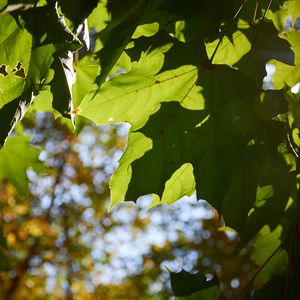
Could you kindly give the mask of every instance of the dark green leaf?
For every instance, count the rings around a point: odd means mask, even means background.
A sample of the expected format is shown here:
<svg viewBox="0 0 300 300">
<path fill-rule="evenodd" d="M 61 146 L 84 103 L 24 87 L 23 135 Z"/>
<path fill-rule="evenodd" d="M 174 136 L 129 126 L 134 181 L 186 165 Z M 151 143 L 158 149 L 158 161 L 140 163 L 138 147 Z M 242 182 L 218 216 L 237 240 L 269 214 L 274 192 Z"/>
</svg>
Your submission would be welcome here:
<svg viewBox="0 0 300 300">
<path fill-rule="evenodd" d="M 270 281 L 260 289 L 255 290 L 253 298 L 253 300 L 263 300 L 271 298 L 273 300 L 280 300 L 284 299 L 285 291 L 285 289 L 286 275 L 283 275 L 279 276 L 274 276 L 271 281 Z"/>
<path fill-rule="evenodd" d="M 69 0 L 60 0 L 59 2 L 63 13 L 66 17 L 72 21 L 74 25 L 74 28 L 76 28 L 84 21 L 97 5 L 98 4 L 98 0 L 91 0 L 87 1 L 83 0 L 75 0 L 77 1 Z"/>
<path fill-rule="evenodd" d="M 1 149 L 9 135 L 12 131 L 18 122 L 23 118 L 33 99 L 33 95 L 31 91 L 27 91 L 18 98 L 7 104 L 3 106 L 0 110 L 0 118 L 1 122 L 0 133 L 0 149 Z"/>
<path fill-rule="evenodd" d="M 175 297 L 181 297 L 190 296 L 195 293 L 201 291 L 208 289 L 212 287 L 217 286 L 220 290 L 219 285 L 219 281 L 216 275 L 210 280 L 208 281 L 205 275 L 200 271 L 194 274 L 188 272 L 183 270 L 178 273 L 170 272 L 171 286 Z M 216 299 L 218 298 L 213 298 Z"/>
<path fill-rule="evenodd" d="M 144 13 L 148 3 L 148 0 L 128 0 L 126 1 L 109 1 L 108 6 L 113 18 L 104 31 L 101 32 L 101 39 L 104 45 L 104 46 L 97 55 L 99 57 L 101 65 L 101 73 L 96 82 L 100 85 L 104 82 L 109 73 L 129 42 Z"/>
<path fill-rule="evenodd" d="M 73 57 L 71 52 L 67 52 L 64 57 L 60 57 L 57 55 L 54 56 L 54 61 L 51 67 L 54 71 L 54 75 L 53 79 L 50 84 L 53 97 L 52 104 L 55 109 L 61 113 L 61 115 L 67 118 L 72 118 L 70 113 L 73 109 L 72 96 L 72 86 L 75 80 L 75 75 L 72 64 L 73 62 Z"/>
<path fill-rule="evenodd" d="M 245 34 L 252 45 L 251 51 L 241 59 L 237 65 L 238 69 L 251 78 L 257 83 L 258 87 L 261 87 L 263 78 L 266 74 L 265 67 L 266 64 L 269 60 L 274 59 L 281 61 L 288 64 L 293 64 L 294 59 L 294 55 L 289 46 L 288 42 L 280 38 L 277 30 L 271 22 L 263 21 L 250 26 L 250 27 L 241 31 Z"/>
</svg>

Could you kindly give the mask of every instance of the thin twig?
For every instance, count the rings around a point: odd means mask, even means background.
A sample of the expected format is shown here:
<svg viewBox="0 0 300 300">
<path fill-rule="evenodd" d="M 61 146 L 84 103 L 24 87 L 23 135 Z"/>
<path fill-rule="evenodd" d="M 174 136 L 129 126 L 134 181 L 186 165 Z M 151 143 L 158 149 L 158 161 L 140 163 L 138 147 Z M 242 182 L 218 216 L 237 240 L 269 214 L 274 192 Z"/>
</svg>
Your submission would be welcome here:
<svg viewBox="0 0 300 300">
<path fill-rule="evenodd" d="M 209 60 L 210 63 L 212 64 L 214 57 L 217 52 L 218 49 L 222 42 L 223 37 L 224 36 L 220 37 L 219 41 L 215 49 L 214 50 L 214 51 L 210 59 Z"/>
<path fill-rule="evenodd" d="M 257 12 L 258 8 L 258 1 L 256 1 L 255 9 L 253 17 L 253 21 L 252 19 L 253 23 L 254 23 L 256 19 Z"/>
<path fill-rule="evenodd" d="M 299 156 L 299 155 L 293 144 L 291 139 L 290 136 L 289 130 L 287 130 L 287 139 L 288 143 L 287 144 L 290 149 L 296 157 L 298 160 Z"/>
<path fill-rule="evenodd" d="M 236 18 L 237 18 L 241 11 L 244 6 L 248 0 L 244 0 L 244 1 L 239 8 L 235 14 L 233 18 L 234 21 Z"/>
</svg>

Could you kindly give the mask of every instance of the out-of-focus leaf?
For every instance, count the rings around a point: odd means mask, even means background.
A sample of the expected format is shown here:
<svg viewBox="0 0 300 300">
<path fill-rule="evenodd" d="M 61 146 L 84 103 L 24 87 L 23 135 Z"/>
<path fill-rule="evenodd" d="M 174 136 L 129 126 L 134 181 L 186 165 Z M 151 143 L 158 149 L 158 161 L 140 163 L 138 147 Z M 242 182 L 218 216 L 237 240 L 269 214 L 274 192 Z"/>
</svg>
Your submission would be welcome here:
<svg viewBox="0 0 300 300">
<path fill-rule="evenodd" d="M 16 187 L 21 194 L 25 195 L 28 189 L 28 185 L 26 173 L 26 169 L 30 167 L 37 171 L 43 170 L 44 166 L 38 159 L 41 150 L 35 148 L 28 145 L 31 138 L 22 134 L 17 135 L 7 140 L 6 145 L 0 151 L 0 180 L 7 179 Z"/>
<path fill-rule="evenodd" d="M 1 225 L 0 230 L 0 248 L 3 247 L 5 248 L 6 246 L 6 239 L 4 237 L 3 227 Z M 1 253 L 1 249 L 0 251 Z"/>
<path fill-rule="evenodd" d="M 7 5 L 8 4 L 8 0 L 0 0 L 0 10 L 3 10 Z"/>
</svg>

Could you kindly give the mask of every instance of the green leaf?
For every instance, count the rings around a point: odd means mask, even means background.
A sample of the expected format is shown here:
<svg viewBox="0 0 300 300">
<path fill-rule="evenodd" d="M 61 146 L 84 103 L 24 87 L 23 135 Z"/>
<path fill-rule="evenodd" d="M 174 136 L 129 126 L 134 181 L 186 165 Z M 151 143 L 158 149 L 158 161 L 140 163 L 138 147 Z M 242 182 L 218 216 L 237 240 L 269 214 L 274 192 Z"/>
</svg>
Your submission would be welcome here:
<svg viewBox="0 0 300 300">
<path fill-rule="evenodd" d="M 294 53 L 290 50 L 288 42 L 280 38 L 277 30 L 271 22 L 263 21 L 255 24 L 246 29 L 241 30 L 246 36 L 252 45 L 251 50 L 248 54 L 243 57 L 236 66 L 240 69 L 239 70 L 251 78 L 256 82 L 258 87 L 261 87 L 263 78 L 266 74 L 265 67 L 266 64 L 269 60 L 274 59 L 278 60 L 287 64 L 293 64 L 294 58 Z"/>
<path fill-rule="evenodd" d="M 134 130 L 145 124 L 150 115 L 159 109 L 159 103 L 165 101 L 180 101 L 182 106 L 195 109 L 203 108 L 203 102 L 199 93 L 199 89 L 194 85 L 197 78 L 197 69 L 193 66 L 183 66 L 175 70 L 167 71 L 157 75 L 148 74 L 139 68 L 134 69 L 128 74 L 117 76 L 104 84 L 100 91 L 92 91 L 85 97 L 79 107 L 79 114 L 92 120 L 99 124 L 106 124 L 112 122 L 129 122 Z"/>
<path fill-rule="evenodd" d="M 189 163 L 185 163 L 178 169 L 173 173 L 170 179 L 166 181 L 164 190 L 161 199 L 160 204 L 171 204 L 173 198 L 179 199 L 185 196 L 191 196 L 195 190 L 195 180 L 193 172 L 193 166 Z"/>
<path fill-rule="evenodd" d="M 110 181 L 111 191 L 111 199 L 110 208 L 111 208 L 118 203 L 123 202 L 130 180 L 132 172 L 131 164 L 134 160 L 138 159 L 144 155 L 146 151 L 152 148 L 152 141 L 139 132 L 134 132 L 129 134 L 128 141 L 128 146 L 125 153 L 121 158 L 119 162 L 119 168 L 115 171 L 111 177 Z"/>
<path fill-rule="evenodd" d="M 191 300 L 195 299 L 212 300 L 216 300 L 220 298 L 221 292 L 219 285 L 219 280 L 215 275 L 212 280 L 207 280 L 206 276 L 200 271 L 194 274 L 188 272 L 184 270 L 177 273 L 170 272 L 171 285 L 175 298 L 176 299 L 180 299 Z"/>
<path fill-rule="evenodd" d="M 71 52 L 67 52 L 63 57 L 56 55 L 54 56 L 54 60 L 51 67 L 54 71 L 54 75 L 53 79 L 50 84 L 53 97 L 53 101 L 52 104 L 55 109 L 64 117 L 73 119 L 73 117 L 70 113 L 73 109 L 72 90 L 72 86 L 75 80 L 75 75 L 72 64 L 73 64 L 73 56 Z"/>
<path fill-rule="evenodd" d="M 175 297 L 174 300 L 218 300 L 220 299 L 221 291 L 219 286 L 214 286 L 195 293 L 189 296 L 179 297 Z"/>
<path fill-rule="evenodd" d="M 88 17 L 88 24 L 90 28 L 90 31 L 95 30 L 96 32 L 100 32 L 101 31 L 106 27 L 108 23 L 111 19 L 111 17 L 107 9 L 106 4 L 104 1 L 99 1 L 97 6 Z M 94 50 L 97 51 L 97 49 Z"/>
<path fill-rule="evenodd" d="M 268 90 L 261 93 L 260 97 L 258 97 L 256 102 L 255 105 L 255 111 L 256 113 L 261 119 L 270 120 L 280 114 L 286 113 L 288 110 L 288 101 L 286 101 L 285 92 L 284 90 Z"/>
<path fill-rule="evenodd" d="M 294 94 L 290 92 L 287 92 L 286 94 L 286 98 L 289 104 L 289 110 L 292 115 L 294 120 L 295 126 L 299 128 L 300 126 L 300 94 Z"/>
<path fill-rule="evenodd" d="M 34 99 L 27 112 L 27 116 L 33 116 L 35 113 L 40 112 L 51 112 L 53 111 L 52 104 L 52 94 L 47 90 L 42 90 Z"/>
<path fill-rule="evenodd" d="M 0 80 L 0 109 L 4 105 L 17 98 L 24 92 L 26 84 L 26 79 L 31 59 L 31 52 L 28 48 L 30 49 L 32 44 L 32 36 L 18 24 L 16 20 L 10 15 L 6 14 L 6 15 L 1 16 L 0 29 L 0 61 L 1 65 Z"/>
<path fill-rule="evenodd" d="M 221 44 L 218 48 L 213 60 L 213 63 L 218 64 L 222 64 L 233 65 L 238 62 L 241 58 L 249 52 L 251 48 L 251 44 L 246 37 L 241 31 L 235 31 L 230 40 L 227 36 L 223 37 Z M 219 38 L 213 42 L 206 44 L 206 49 L 208 57 L 212 57 L 213 54 L 219 42 Z"/>
<path fill-rule="evenodd" d="M 275 66 L 275 71 L 273 75 L 272 73 L 272 80 L 275 89 L 281 89 L 285 87 L 285 85 L 292 87 L 296 85 L 300 80 L 300 67 L 299 65 L 293 66 L 285 64 L 279 61 L 273 60 L 271 60 L 270 63 Z"/>
<path fill-rule="evenodd" d="M 286 39 L 291 46 L 291 50 L 294 52 L 295 56 L 295 57 L 294 61 L 295 65 L 299 65 L 300 61 L 300 30 L 297 30 L 291 29 L 283 35 L 283 38 Z"/>
<path fill-rule="evenodd" d="M 19 193 L 23 195 L 27 193 L 28 187 L 28 183 L 26 174 L 26 170 L 30 167 L 37 171 L 41 171 L 44 167 L 38 158 L 41 151 L 39 149 L 29 146 L 30 137 L 26 136 L 22 134 L 17 135 L 12 137 L 7 141 L 5 146 L 0 151 L 0 180 L 7 179 L 18 189 Z"/>
<path fill-rule="evenodd" d="M 286 251 L 282 249 L 276 252 L 275 252 L 281 244 L 281 234 L 282 230 L 281 226 L 276 227 L 272 232 L 268 226 L 264 226 L 259 233 L 258 238 L 255 243 L 254 248 L 251 254 L 251 257 L 255 263 L 259 266 L 263 265 L 267 261 L 271 256 L 271 258 L 264 267 L 255 278 L 255 285 L 259 287 L 264 285 L 267 282 L 275 275 L 279 275 L 286 269 L 288 261 L 288 256 Z"/>
<path fill-rule="evenodd" d="M 78 107 L 84 98 L 90 91 L 98 87 L 95 82 L 95 79 L 99 73 L 100 68 L 99 64 L 97 60 L 93 60 L 88 55 L 87 57 L 79 61 L 79 63 L 75 65 L 76 75 L 76 80 L 72 88 L 73 103 L 74 107 Z M 87 125 L 90 121 L 85 118 L 81 116 L 77 115 L 75 121 L 77 134 L 85 125 Z"/>
<path fill-rule="evenodd" d="M 0 0 L 0 11 L 1 11 L 7 6 L 8 2 L 8 0 Z"/>
<path fill-rule="evenodd" d="M 285 9 L 281 9 L 284 1 L 282 0 L 271 0 L 273 1 L 265 0 L 258 1 L 260 2 L 247 1 L 243 3 L 242 8 L 239 14 L 239 18 L 245 21 L 250 24 L 254 24 L 258 21 L 263 19 L 267 17 L 269 18 L 269 12 L 276 12 L 279 10 L 283 10 Z M 265 13 L 267 13 L 268 14 L 264 17 Z"/>
<path fill-rule="evenodd" d="M 64 15 L 73 22 L 74 28 L 76 28 L 84 21 L 97 5 L 98 4 L 98 0 L 91 0 L 87 1 L 83 0 L 78 0 L 74 1 L 72 0 L 60 0 L 59 3 L 61 7 L 61 9 Z"/>
<path fill-rule="evenodd" d="M 148 4 L 148 0 L 132 0 L 122 1 L 108 1 L 108 8 L 112 15 L 111 21 L 105 29 L 101 33 L 101 40 L 105 46 L 97 53 L 100 60 L 101 66 L 101 72 L 96 82 L 100 85 L 104 82 L 106 78 L 126 47 L 142 18 Z"/>
<path fill-rule="evenodd" d="M 181 67 L 184 65 L 189 65 L 200 66 L 203 64 L 207 63 L 208 59 L 206 52 L 204 41 L 201 37 L 196 37 L 187 42 L 181 42 L 171 37 L 167 32 L 162 30 L 149 38 L 141 37 L 135 40 L 134 41 L 134 47 L 126 50 L 128 54 L 133 62 L 138 61 L 138 65 L 142 68 L 151 70 L 152 74 Z"/>
<path fill-rule="evenodd" d="M 241 239 L 240 246 L 246 245 L 255 234 L 266 224 L 268 224 L 272 231 L 278 224 L 285 209 L 295 183 L 295 174 L 290 171 L 290 166 L 287 166 L 283 158 L 276 148 L 279 144 L 281 139 L 284 139 L 280 135 L 284 136 L 284 132 L 280 125 L 275 123 L 272 127 L 267 128 L 268 136 L 264 138 L 264 142 L 255 146 L 256 164 L 254 173 L 251 175 L 256 179 L 258 187 L 256 194 L 257 199 L 249 213 L 248 217 L 244 226 L 240 233 Z M 260 187 L 271 187 L 273 192 L 271 197 L 268 195 L 262 198 Z M 274 140 L 278 137 L 278 141 Z"/>
<path fill-rule="evenodd" d="M 147 142 L 147 146 L 136 156 L 130 154 L 133 152 L 130 140 L 128 146 L 130 153 L 126 151 L 115 174 L 111 183 L 113 199 L 111 205 L 127 200 L 135 201 L 139 196 L 155 193 L 153 205 L 161 203 L 172 203 L 184 195 L 191 195 L 194 191 L 193 177 L 195 177 L 198 198 L 206 200 L 217 209 L 224 217 L 226 224 L 242 234 L 242 244 L 247 243 L 259 230 L 265 224 L 269 224 L 273 228 L 284 209 L 289 196 L 290 189 L 294 183 L 294 176 L 289 172 L 289 168 L 277 150 L 278 145 L 284 140 L 283 125 L 270 119 L 282 108 L 269 111 L 267 101 L 276 100 L 277 92 L 274 97 L 273 92 L 266 92 L 262 104 L 259 99 L 259 93 L 252 87 L 252 81 L 245 77 L 236 84 L 241 75 L 238 71 L 222 66 L 213 66 L 210 70 L 200 69 L 197 83 L 205 104 L 205 109 L 201 111 L 186 110 L 176 103 L 166 103 L 161 105 L 161 109 L 150 117 L 147 123 L 137 131 L 143 134 L 139 142 L 146 141 L 144 136 L 151 139 L 153 144 Z M 247 222 L 248 213 L 255 203 L 258 186 L 269 185 L 274 187 L 274 196 L 263 205 L 255 207 Z M 265 111 L 260 115 L 254 114 L 257 109 L 254 105 L 258 100 L 258 107 L 263 107 Z M 123 183 L 118 185 L 118 180 Z M 250 107 L 255 108 L 252 112 Z"/>
<path fill-rule="evenodd" d="M 78 37 L 71 30 L 66 23 L 64 18 L 58 11 L 57 7 L 50 2 L 49 5 L 39 8 L 40 12 L 39 17 L 36 21 L 39 22 L 41 27 L 47 35 L 45 38 L 46 41 L 51 43 L 55 45 L 57 51 L 63 51 L 61 52 L 70 51 L 75 51 L 79 50 L 82 46 L 82 44 Z M 32 17 L 28 20 L 33 22 L 35 21 Z M 31 27 L 31 31 L 32 30 L 36 31 L 36 28 Z M 37 30 L 39 31 L 42 29 L 38 28 Z"/>
<path fill-rule="evenodd" d="M 271 298 L 273 300 L 282 300 L 285 296 L 285 292 L 286 274 L 284 274 L 280 276 L 275 276 L 266 284 L 260 289 L 255 290 L 253 298 L 255 300 L 263 300 Z"/>
<path fill-rule="evenodd" d="M 183 163 L 189 162 L 193 163 L 196 174 L 197 188 L 200 197 L 207 200 L 218 209 L 221 205 L 221 199 L 226 191 L 235 170 L 241 168 L 245 149 L 247 145 L 244 139 L 254 128 L 254 120 L 248 108 L 247 102 L 254 100 L 254 95 L 250 93 L 247 87 L 247 81 L 243 81 L 243 85 L 235 86 L 234 82 L 239 73 L 228 68 L 222 67 L 216 67 L 216 69 L 200 73 L 198 82 L 205 102 L 205 112 L 183 110 L 176 104 L 164 104 L 160 112 L 152 116 L 146 125 L 141 130 L 145 135 L 153 139 L 154 143 L 153 149 L 147 153 L 145 158 L 134 164 L 137 173 L 133 172 L 133 177 L 130 186 L 127 199 L 134 200 L 139 196 L 150 193 L 163 194 L 164 184 Z M 145 176 L 153 179 L 141 181 Z M 138 173 L 143 169 L 143 176 Z M 230 94 L 224 94 L 225 90 Z M 226 89 L 230 86 L 232 90 Z M 201 126 L 196 126 L 202 122 Z"/>
<path fill-rule="evenodd" d="M 148 37 L 152 36 L 159 31 L 159 25 L 157 22 L 153 22 L 155 23 L 145 24 L 141 25 L 137 27 L 133 35 L 132 36 L 133 39 L 136 39 L 142 36 Z"/>
<path fill-rule="evenodd" d="M 24 116 L 24 115 L 32 102 L 33 96 L 31 90 L 27 91 L 18 98 L 3 106 L 0 110 L 0 118 L 1 122 L 0 131 L 0 150 L 4 144 L 5 144 L 6 140 L 16 125 Z"/>
<path fill-rule="evenodd" d="M 84 59 L 80 60 L 75 66 L 76 72 L 76 80 L 72 88 L 73 100 L 74 107 L 78 107 L 88 92 L 95 89 L 96 88 L 95 79 L 97 75 L 99 72 L 100 67 L 98 61 L 93 60 L 89 56 Z"/>
<path fill-rule="evenodd" d="M 0 98 L 0 104 L 2 119 L 2 123 L 0 139 L 0 143 L 4 144 L 5 140 L 14 127 L 22 118 L 31 103 L 33 97 L 32 93 L 36 95 L 52 78 L 50 67 L 53 61 L 53 55 L 55 48 L 53 44 L 40 40 L 45 32 L 44 26 L 40 26 L 42 15 L 45 13 L 44 8 L 36 8 L 42 14 L 33 19 L 34 14 L 32 10 L 14 16 L 6 15 L 1 16 L 0 34 L 0 58 L 3 63 L 1 67 L 0 80 L 0 87 L 1 91 Z"/>
<path fill-rule="evenodd" d="M 184 0 L 167 0 L 161 5 L 165 12 L 170 15 L 169 19 L 178 21 L 180 20 L 184 20 L 185 24 L 184 28 L 182 32 L 186 40 L 189 40 L 199 35 L 206 41 L 212 41 L 220 36 L 220 30 L 221 26 L 233 22 L 234 15 L 240 4 L 238 1 L 232 0 L 227 1 L 219 0 L 206 1 L 202 2 L 196 1 L 192 1 L 187 5 Z"/>
</svg>

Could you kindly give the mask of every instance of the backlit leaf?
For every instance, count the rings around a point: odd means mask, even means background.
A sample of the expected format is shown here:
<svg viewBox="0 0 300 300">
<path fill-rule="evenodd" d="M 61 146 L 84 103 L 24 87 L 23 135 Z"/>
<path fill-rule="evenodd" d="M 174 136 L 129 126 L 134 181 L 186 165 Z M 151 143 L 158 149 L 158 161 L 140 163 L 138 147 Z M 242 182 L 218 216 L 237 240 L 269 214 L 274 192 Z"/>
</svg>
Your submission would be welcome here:
<svg viewBox="0 0 300 300">
<path fill-rule="evenodd" d="M 11 137 L 7 142 L 5 146 L 0 151 L 0 180 L 7 179 L 16 187 L 21 194 L 25 195 L 28 189 L 28 184 L 26 172 L 26 169 L 30 167 L 37 171 L 41 171 L 43 169 L 43 165 L 38 158 L 41 151 L 36 148 L 28 146 L 30 139 L 29 137 L 21 134 Z"/>
</svg>

